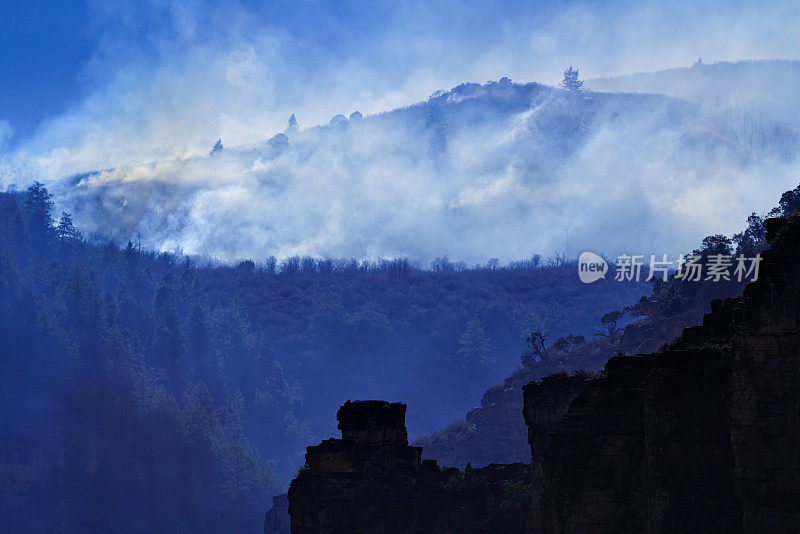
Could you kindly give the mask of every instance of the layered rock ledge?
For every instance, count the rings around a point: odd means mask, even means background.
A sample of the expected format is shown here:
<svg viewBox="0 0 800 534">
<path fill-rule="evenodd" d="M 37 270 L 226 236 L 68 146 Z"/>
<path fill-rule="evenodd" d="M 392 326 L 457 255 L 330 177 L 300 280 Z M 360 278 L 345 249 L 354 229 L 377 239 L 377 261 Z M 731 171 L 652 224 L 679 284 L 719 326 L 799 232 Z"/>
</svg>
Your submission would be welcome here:
<svg viewBox="0 0 800 534">
<path fill-rule="evenodd" d="M 342 438 L 323 441 L 320 445 L 307 447 L 306 464 L 291 485 L 288 496 L 292 532 L 296 534 L 315 533 L 407 533 L 518 532 L 524 530 L 529 502 L 529 470 L 526 464 L 491 465 L 478 469 L 440 468 L 434 460 L 421 461 L 421 448 L 407 445 L 405 422 L 406 405 L 379 401 L 349 401 L 337 412 Z"/>
</svg>

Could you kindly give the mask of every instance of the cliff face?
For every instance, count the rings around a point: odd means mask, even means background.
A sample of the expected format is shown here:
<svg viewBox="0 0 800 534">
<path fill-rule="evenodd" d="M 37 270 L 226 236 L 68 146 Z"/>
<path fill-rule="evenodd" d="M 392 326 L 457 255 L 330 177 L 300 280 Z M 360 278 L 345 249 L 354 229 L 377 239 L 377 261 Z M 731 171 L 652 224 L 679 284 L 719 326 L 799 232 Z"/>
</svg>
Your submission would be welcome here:
<svg viewBox="0 0 800 534">
<path fill-rule="evenodd" d="M 523 388 L 524 402 L 523 416 L 528 430 L 528 441 L 530 449 L 531 473 L 531 497 L 529 513 L 529 527 L 532 532 L 539 532 L 541 524 L 540 505 L 542 490 L 542 462 L 543 454 L 550 441 L 551 434 L 558 426 L 567 412 L 572 401 L 583 389 L 589 379 L 586 375 L 564 376 L 545 377 L 540 382 L 531 382 Z"/>
<path fill-rule="evenodd" d="M 479 469 L 439 468 L 435 461 L 421 461 L 421 448 L 407 445 L 405 423 L 405 405 L 374 401 L 347 402 L 337 414 L 343 439 L 330 439 L 307 449 L 306 464 L 290 487 L 288 496 L 292 533 L 419 533 L 518 532 L 523 530 L 527 519 L 529 470 L 526 464 L 492 465 Z"/>
<path fill-rule="evenodd" d="M 800 519 L 800 363 L 800 224 L 773 219 L 768 221 L 768 237 L 773 249 L 764 252 L 758 281 L 747 286 L 742 297 L 712 302 L 712 312 L 705 316 L 702 326 L 687 328 L 678 340 L 654 355 L 611 358 L 602 377 L 589 382 L 573 402 L 560 427 L 553 433 L 543 458 L 542 526 L 545 532 L 782 532 L 794 531 Z"/>
</svg>

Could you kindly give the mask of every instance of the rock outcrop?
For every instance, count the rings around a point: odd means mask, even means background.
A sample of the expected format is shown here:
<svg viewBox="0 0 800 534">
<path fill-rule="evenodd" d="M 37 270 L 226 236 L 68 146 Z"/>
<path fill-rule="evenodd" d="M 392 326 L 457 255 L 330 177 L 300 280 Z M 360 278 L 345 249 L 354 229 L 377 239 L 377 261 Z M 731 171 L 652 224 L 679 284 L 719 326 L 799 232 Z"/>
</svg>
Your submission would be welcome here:
<svg viewBox="0 0 800 534">
<path fill-rule="evenodd" d="M 529 528 L 531 532 L 540 532 L 541 527 L 540 504 L 542 493 L 542 463 L 543 455 L 550 441 L 551 433 L 558 427 L 569 408 L 571 402 L 583 389 L 589 379 L 589 375 L 581 374 L 570 376 L 563 374 L 544 378 L 540 381 L 530 383 L 523 388 L 524 404 L 523 415 L 528 431 L 528 441 L 530 449 L 531 473 L 531 498 L 529 514 Z"/>
<path fill-rule="evenodd" d="M 307 449 L 306 464 L 288 490 L 292 533 L 421 533 L 518 532 L 524 530 L 527 517 L 530 472 L 526 464 L 491 465 L 478 469 L 441 468 L 432 460 L 421 461 L 421 448 L 408 446 L 404 421 L 406 406 L 379 401 L 346 402 L 337 415 L 343 439 L 330 439 Z"/>
<path fill-rule="evenodd" d="M 772 219 L 767 221 L 768 236 L 773 249 L 763 252 L 759 280 L 747 286 L 742 297 L 714 301 L 701 326 L 687 328 L 679 339 L 655 354 L 610 358 L 602 377 L 589 382 L 572 404 L 562 423 L 552 435 L 543 459 L 542 527 L 547 533 L 658 532 L 793 532 L 800 523 L 800 367 L 800 222 Z"/>
</svg>

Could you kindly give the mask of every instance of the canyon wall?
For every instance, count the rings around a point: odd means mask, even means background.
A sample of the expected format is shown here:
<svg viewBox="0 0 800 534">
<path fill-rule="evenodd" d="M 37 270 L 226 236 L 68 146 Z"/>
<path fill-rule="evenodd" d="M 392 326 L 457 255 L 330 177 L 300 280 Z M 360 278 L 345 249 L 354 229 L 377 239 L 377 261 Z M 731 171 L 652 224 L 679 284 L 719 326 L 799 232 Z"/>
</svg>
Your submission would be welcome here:
<svg viewBox="0 0 800 534">
<path fill-rule="evenodd" d="M 544 378 L 540 381 L 532 382 L 523 387 L 524 404 L 523 415 L 528 431 L 528 441 L 530 449 L 531 473 L 531 496 L 528 525 L 529 531 L 537 533 L 541 531 L 540 505 L 542 493 L 542 463 L 543 455 L 549 443 L 552 432 L 558 427 L 569 408 L 572 401 L 583 389 L 589 380 L 587 375 L 579 374 L 574 376 L 558 375 Z"/>
<path fill-rule="evenodd" d="M 800 352 L 800 224 L 797 220 L 769 219 L 767 227 L 771 250 L 763 252 L 758 281 L 747 286 L 742 297 L 714 301 L 701 326 L 686 328 L 680 338 L 653 355 L 610 358 L 601 377 L 590 381 L 574 401 L 543 454 L 542 530 L 549 533 L 650 532 L 795 532 L 800 519 Z"/>
<path fill-rule="evenodd" d="M 506 532 L 553 533 L 794 532 L 800 522 L 800 353 L 800 218 L 767 220 L 767 238 L 773 248 L 763 253 L 758 280 L 748 285 L 741 297 L 713 301 L 700 326 L 686 327 L 681 336 L 652 354 L 610 357 L 600 375 L 555 375 L 524 386 L 521 394 L 531 462 L 460 469 L 439 467 L 435 460 L 422 460 L 422 448 L 407 445 L 405 405 L 374 401 L 347 402 L 337 413 L 342 436 L 308 448 L 305 464 L 289 489 L 289 511 L 293 533 L 433 533 Z M 487 393 L 487 403 L 477 415 L 495 416 L 510 420 L 512 384 Z M 480 449 L 503 448 L 506 441 L 517 443 L 519 435 L 493 432 L 493 439 L 480 439 Z M 630 345 L 650 346 L 673 327 L 665 324 L 663 332 L 648 332 Z"/>
</svg>

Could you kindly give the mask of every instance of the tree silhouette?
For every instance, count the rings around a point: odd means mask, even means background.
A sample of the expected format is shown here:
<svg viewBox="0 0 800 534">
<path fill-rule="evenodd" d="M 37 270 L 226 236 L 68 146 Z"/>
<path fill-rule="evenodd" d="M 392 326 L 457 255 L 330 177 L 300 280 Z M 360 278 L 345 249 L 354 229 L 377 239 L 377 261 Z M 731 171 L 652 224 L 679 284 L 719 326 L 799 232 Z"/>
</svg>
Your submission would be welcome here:
<svg viewBox="0 0 800 534">
<path fill-rule="evenodd" d="M 613 341 L 620 335 L 623 330 L 617 327 L 617 323 L 624 317 L 624 312 L 617 311 L 613 311 L 605 314 L 601 319 L 601 323 L 606 331 L 594 329 L 593 334 L 596 336 L 603 337 L 609 340 Z"/>
<path fill-rule="evenodd" d="M 153 351 L 155 362 L 166 370 L 175 391 L 179 391 L 182 371 L 181 367 L 184 348 L 180 320 L 172 289 L 171 287 L 164 285 L 157 290 L 155 301 L 155 310 L 156 326 L 154 334 Z"/>
<path fill-rule="evenodd" d="M 482 320 L 475 314 L 468 323 L 459 341 L 459 346 L 458 353 L 463 356 L 462 366 L 467 368 L 478 369 L 486 368 L 494 363 L 494 359 L 491 354 L 491 350 L 489 339 L 485 336 L 483 324 Z"/>
<path fill-rule="evenodd" d="M 570 354 L 577 348 L 585 345 L 586 341 L 584 336 L 576 336 L 570 333 L 568 336 L 559 338 L 553 345 L 553 349 Z"/>
<path fill-rule="evenodd" d="M 52 212 L 53 208 L 52 195 L 41 182 L 35 181 L 27 190 L 24 206 L 28 219 L 30 235 L 33 243 L 38 247 L 42 246 L 53 233 L 53 222 Z"/>
<path fill-rule="evenodd" d="M 78 240 L 82 237 L 80 232 L 76 228 L 73 223 L 72 217 L 70 213 L 65 211 L 63 212 L 60 220 L 56 228 L 56 233 L 59 238 L 63 240 Z"/>
<path fill-rule="evenodd" d="M 579 71 L 571 66 L 564 73 L 564 77 L 562 83 L 561 81 L 561 86 L 571 92 L 575 93 L 579 93 L 583 85 L 583 81 L 579 80 Z"/>
<path fill-rule="evenodd" d="M 770 211 L 769 215 L 774 217 L 779 216 L 786 217 L 796 212 L 800 211 L 800 184 L 796 188 L 787 191 L 783 193 L 779 201 L 779 205 Z"/>
<path fill-rule="evenodd" d="M 221 154 L 224 149 L 224 147 L 222 143 L 221 138 L 217 140 L 217 141 L 212 148 L 212 149 L 209 154 L 209 156 L 217 156 Z"/>
<path fill-rule="evenodd" d="M 724 235 L 720 234 L 716 234 L 705 237 L 702 242 L 700 248 L 693 251 L 694 254 L 700 254 L 705 257 L 713 255 L 731 255 L 732 249 L 732 240 Z"/>
<path fill-rule="evenodd" d="M 526 339 L 528 346 L 528 350 L 522 356 L 522 364 L 525 366 L 530 366 L 534 364 L 543 362 L 549 359 L 549 353 L 547 347 L 547 336 L 535 330 Z"/>
<path fill-rule="evenodd" d="M 736 246 L 736 255 L 742 254 L 747 257 L 752 257 L 767 248 L 765 223 L 764 219 L 755 213 L 752 213 L 747 219 L 748 226 L 744 231 L 734 234 L 733 241 Z"/>
<path fill-rule="evenodd" d="M 298 122 L 294 113 L 289 117 L 287 127 L 284 133 L 288 135 L 293 134 L 297 132 L 299 127 Z"/>
</svg>

